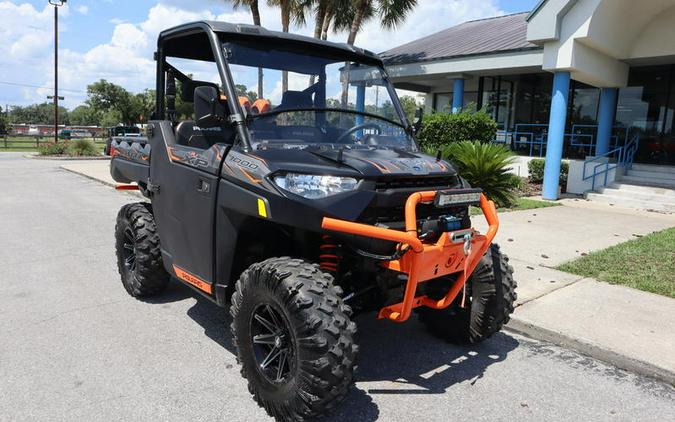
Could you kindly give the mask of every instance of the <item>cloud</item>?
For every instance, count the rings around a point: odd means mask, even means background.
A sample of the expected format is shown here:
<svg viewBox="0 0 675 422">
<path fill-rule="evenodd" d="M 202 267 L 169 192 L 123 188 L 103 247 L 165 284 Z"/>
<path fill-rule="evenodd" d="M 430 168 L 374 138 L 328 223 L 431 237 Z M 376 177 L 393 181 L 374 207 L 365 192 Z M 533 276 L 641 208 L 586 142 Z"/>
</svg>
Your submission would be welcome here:
<svg viewBox="0 0 675 422">
<path fill-rule="evenodd" d="M 392 30 L 386 30 L 382 28 L 378 19 L 374 19 L 368 22 L 357 35 L 355 45 L 378 53 L 408 42 L 415 40 L 469 20 L 506 14 L 497 5 L 496 0 L 419 0 L 418 5 L 403 24 Z M 347 40 L 347 32 L 331 35 L 333 39 Z"/>
<path fill-rule="evenodd" d="M 187 22 L 204 19 L 226 21 L 236 23 L 253 23 L 248 8 L 233 10 L 222 0 L 157 0 L 141 19 L 126 21 L 113 17 L 108 21 L 114 25 L 109 41 L 84 51 L 78 51 L 69 46 L 60 44 L 60 87 L 74 91 L 64 91 L 66 107 L 74 107 L 86 99 L 86 86 L 102 78 L 117 83 L 134 92 L 154 87 L 155 65 L 152 55 L 155 49 L 157 35 L 161 30 Z M 53 45 L 52 26 L 53 12 L 50 6 L 39 9 L 28 3 L 21 4 L 0 0 L 0 67 L 3 80 L 51 87 L 53 83 Z M 376 19 L 367 23 L 357 37 L 356 45 L 379 52 L 443 29 L 466 20 L 502 14 L 495 0 L 419 0 L 417 7 L 404 23 L 394 31 L 383 31 Z M 50 89 L 15 88 L 0 85 L 0 102 L 19 103 L 41 102 Z M 85 6 L 73 7 L 76 14 L 69 15 L 69 6 L 63 6 L 60 12 L 62 30 L 77 33 L 77 21 L 90 10 Z M 260 2 L 262 25 L 276 31 L 281 29 L 279 10 L 267 6 L 265 2 Z M 202 79 L 213 80 L 215 74 L 205 65 L 197 65 L 190 71 Z M 313 18 L 309 16 L 307 27 L 291 28 L 292 32 L 309 35 L 313 32 Z M 270 79 L 265 91 L 279 98 L 278 79 Z M 332 34 L 328 35 L 331 41 L 343 42 L 347 37 L 346 33 Z M 291 88 L 307 83 L 304 78 L 290 81 Z M 253 79 L 245 82 L 251 89 L 256 87 Z"/>
</svg>

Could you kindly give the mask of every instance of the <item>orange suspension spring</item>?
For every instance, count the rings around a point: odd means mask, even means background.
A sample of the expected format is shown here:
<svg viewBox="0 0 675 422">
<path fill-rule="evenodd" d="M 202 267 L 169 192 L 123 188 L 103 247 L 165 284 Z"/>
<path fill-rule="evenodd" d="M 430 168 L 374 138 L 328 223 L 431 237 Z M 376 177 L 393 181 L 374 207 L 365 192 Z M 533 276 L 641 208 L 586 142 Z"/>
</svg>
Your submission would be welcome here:
<svg viewBox="0 0 675 422">
<path fill-rule="evenodd" d="M 338 254 L 339 246 L 334 243 L 334 239 L 328 235 L 323 235 L 322 240 L 323 242 L 320 247 L 320 256 L 319 254 L 320 268 L 323 270 L 331 272 L 337 272 L 339 261 L 341 260 L 341 256 Z"/>
</svg>

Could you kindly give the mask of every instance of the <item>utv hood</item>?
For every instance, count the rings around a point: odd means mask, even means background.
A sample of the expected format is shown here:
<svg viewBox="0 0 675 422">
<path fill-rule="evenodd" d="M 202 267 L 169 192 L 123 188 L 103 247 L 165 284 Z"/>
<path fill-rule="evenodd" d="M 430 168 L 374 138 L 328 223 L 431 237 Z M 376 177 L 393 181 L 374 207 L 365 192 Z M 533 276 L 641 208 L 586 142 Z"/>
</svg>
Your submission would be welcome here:
<svg viewBox="0 0 675 422">
<path fill-rule="evenodd" d="M 440 160 L 422 153 L 380 148 L 339 149 L 323 149 L 312 147 L 301 149 L 272 149 L 256 151 L 252 154 L 266 161 L 271 172 L 283 171 L 305 173 L 325 173 L 340 176 L 356 176 L 366 178 L 375 178 L 404 175 L 413 176 L 439 175 L 456 176 L 456 171 L 447 161 Z"/>
</svg>

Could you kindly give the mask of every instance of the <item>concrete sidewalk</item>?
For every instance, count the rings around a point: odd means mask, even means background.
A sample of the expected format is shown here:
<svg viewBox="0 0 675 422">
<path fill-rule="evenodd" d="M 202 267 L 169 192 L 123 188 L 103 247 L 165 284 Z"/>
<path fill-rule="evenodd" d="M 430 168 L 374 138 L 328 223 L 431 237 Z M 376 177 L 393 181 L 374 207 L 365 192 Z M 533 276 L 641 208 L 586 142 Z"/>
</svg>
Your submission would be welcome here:
<svg viewBox="0 0 675 422">
<path fill-rule="evenodd" d="M 551 268 L 590 252 L 603 249 L 646 234 L 675 226 L 675 215 L 663 214 L 601 205 L 582 200 L 561 200 L 563 206 L 513 212 L 500 214 L 500 230 L 496 240 L 511 259 L 518 285 L 518 306 L 508 327 L 516 332 L 571 348 L 631 371 L 658 378 L 675 385 L 675 300 L 665 297 L 621 286 L 616 286 L 556 270 Z M 476 220 L 475 225 L 484 230 L 485 224 Z"/>
<path fill-rule="evenodd" d="M 553 268 L 566 261 L 656 231 L 675 226 L 675 216 L 603 205 L 582 200 L 567 199 L 562 201 L 563 206 L 512 212 L 500 214 L 500 230 L 496 240 L 511 259 L 518 285 L 518 306 L 507 328 L 522 334 L 572 348 L 625 369 L 658 378 L 675 385 L 675 300 L 558 271 Z M 109 173 L 109 161 L 65 163 L 62 168 L 112 186 L 116 185 Z M 479 231 L 486 228 L 485 222 L 479 217 L 473 220 Z"/>
<path fill-rule="evenodd" d="M 110 160 L 92 160 L 90 161 L 80 161 L 67 163 L 60 166 L 63 169 L 72 172 L 113 187 L 119 184 L 110 176 Z"/>
</svg>

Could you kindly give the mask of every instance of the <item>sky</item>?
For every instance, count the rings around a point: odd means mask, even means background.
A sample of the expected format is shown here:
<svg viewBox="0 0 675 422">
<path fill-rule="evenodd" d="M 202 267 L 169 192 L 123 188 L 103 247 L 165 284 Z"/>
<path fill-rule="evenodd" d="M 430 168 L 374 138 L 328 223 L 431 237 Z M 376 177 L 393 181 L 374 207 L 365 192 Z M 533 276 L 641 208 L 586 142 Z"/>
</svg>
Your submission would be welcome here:
<svg viewBox="0 0 675 422">
<path fill-rule="evenodd" d="M 69 0 L 65 6 L 59 8 L 59 94 L 65 97 L 63 105 L 72 109 L 86 100 L 86 86 L 102 78 L 121 85 L 134 93 L 154 86 L 154 63 L 152 58 L 157 35 L 161 30 L 186 22 L 203 19 L 211 19 L 240 23 L 252 23 L 249 11 L 245 9 L 233 10 L 226 0 Z M 47 101 L 45 97 L 53 92 L 53 7 L 45 0 L 18 1 L 0 0 L 0 106 L 4 109 L 6 105 L 24 105 Z M 531 10 L 538 0 L 418 0 L 418 5 L 403 24 L 393 31 L 382 30 L 376 21 L 369 22 L 356 38 L 356 45 L 377 53 L 469 20 Z M 262 25 L 270 29 L 280 30 L 279 9 L 268 7 L 264 0 L 260 4 Z M 309 18 L 310 26 L 291 28 L 291 32 L 309 35 L 314 31 Z M 342 42 L 348 37 L 346 33 L 330 34 L 328 40 Z"/>
</svg>

